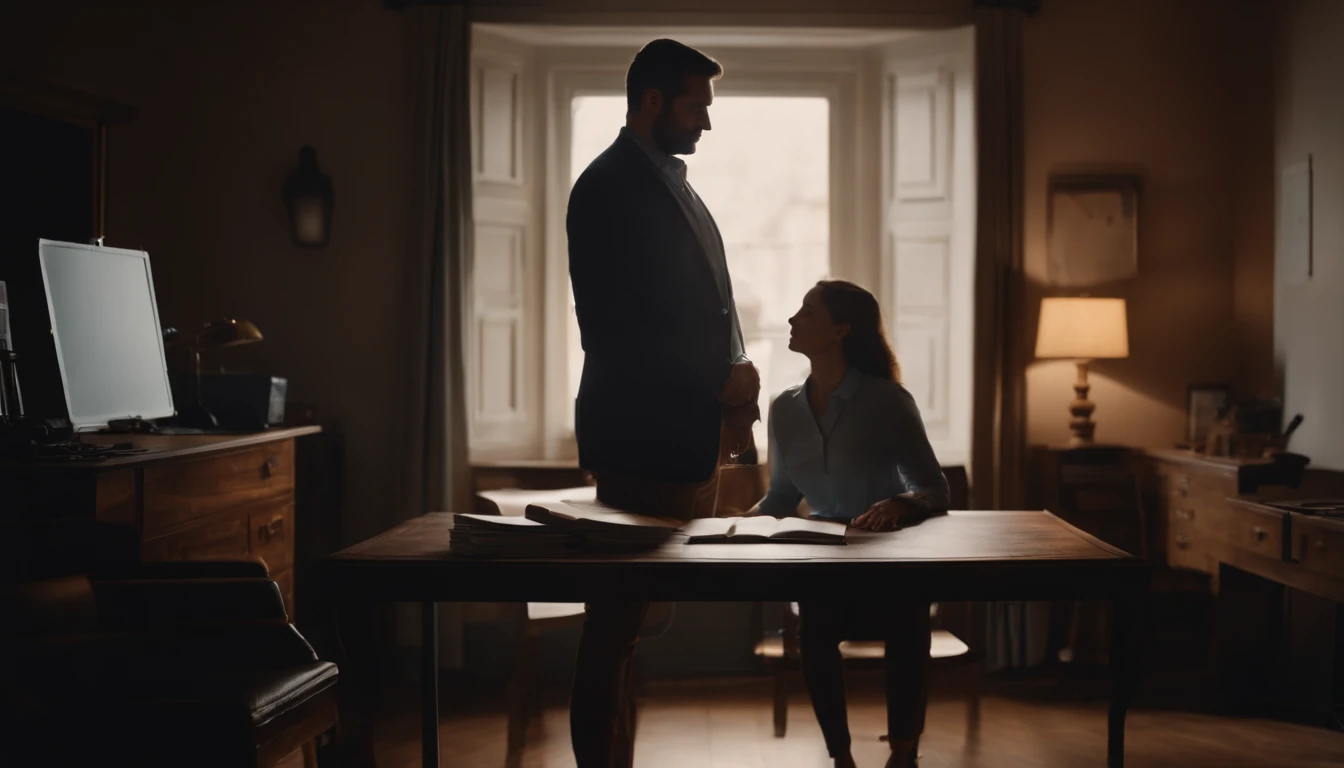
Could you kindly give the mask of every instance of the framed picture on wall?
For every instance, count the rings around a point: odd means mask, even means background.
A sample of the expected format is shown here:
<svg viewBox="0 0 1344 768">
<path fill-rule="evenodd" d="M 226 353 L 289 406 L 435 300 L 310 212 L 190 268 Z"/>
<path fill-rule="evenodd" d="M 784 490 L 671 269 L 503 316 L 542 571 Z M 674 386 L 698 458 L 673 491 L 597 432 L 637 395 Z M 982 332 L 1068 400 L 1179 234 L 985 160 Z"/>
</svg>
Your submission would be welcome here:
<svg viewBox="0 0 1344 768">
<path fill-rule="evenodd" d="M 1132 175 L 1099 175 L 1055 174 L 1049 180 L 1047 235 L 1047 281 L 1051 286 L 1076 288 L 1096 286 L 1129 279 L 1137 275 L 1138 213 L 1139 180 Z"/>
<path fill-rule="evenodd" d="M 1230 397 L 1230 387 L 1226 384 L 1198 384 L 1189 386 L 1187 405 L 1188 432 L 1187 437 L 1189 444 L 1198 447 L 1205 444 L 1209 429 L 1216 421 L 1223 409 L 1227 407 Z"/>
</svg>

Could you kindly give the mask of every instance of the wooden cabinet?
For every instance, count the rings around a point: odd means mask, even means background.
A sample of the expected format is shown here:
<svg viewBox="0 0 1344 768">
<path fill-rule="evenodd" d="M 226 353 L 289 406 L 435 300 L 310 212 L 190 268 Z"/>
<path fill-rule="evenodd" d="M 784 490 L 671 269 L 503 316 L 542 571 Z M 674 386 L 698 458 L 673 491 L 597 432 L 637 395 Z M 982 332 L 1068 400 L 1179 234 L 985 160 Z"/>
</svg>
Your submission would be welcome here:
<svg viewBox="0 0 1344 768">
<path fill-rule="evenodd" d="M 1332 600 L 1344 601 L 1344 521 L 1293 513 L 1261 503 L 1266 500 L 1339 494 L 1339 473 L 1318 472 L 1306 474 L 1299 488 L 1257 485 L 1269 467 L 1268 461 L 1206 458 L 1182 451 L 1148 451 L 1158 508 L 1156 516 L 1164 528 L 1164 558 L 1169 567 L 1203 572 L 1217 577 L 1222 564 Z"/>
<path fill-rule="evenodd" d="M 142 559 L 146 561 L 220 559 L 254 559 L 263 563 L 279 586 L 293 621 L 295 545 L 295 439 L 321 431 L 315 426 L 241 435 L 86 435 L 81 438 L 91 442 L 132 442 L 146 452 L 105 461 L 74 464 L 0 463 L 0 482 L 6 490 L 0 509 L 0 517 L 85 516 L 134 526 L 140 534 Z"/>
<path fill-rule="evenodd" d="M 1344 578 L 1344 520 L 1317 519 L 1295 516 L 1289 547 L 1290 559 L 1309 571 L 1329 577 Z"/>
<path fill-rule="evenodd" d="M 170 529 L 191 521 L 267 499 L 292 497 L 294 486 L 294 447 L 292 439 L 225 452 L 220 454 L 148 466 L 143 471 L 144 529 L 148 532 Z"/>
<path fill-rule="evenodd" d="M 1128 447 L 1103 445 L 1076 447 L 1036 445 L 1029 448 L 1028 459 L 1029 476 L 1027 508 L 1049 510 L 1069 523 L 1113 546 L 1136 555 L 1146 556 L 1152 546 L 1150 528 L 1141 500 L 1136 475 L 1143 453 Z"/>
<path fill-rule="evenodd" d="M 1216 575 L 1219 561 L 1216 553 L 1210 545 L 1213 540 L 1223 541 L 1227 536 L 1249 535 L 1257 550 L 1266 551 L 1276 542 L 1282 546 L 1282 533 L 1269 542 L 1267 524 L 1250 523 L 1246 532 L 1240 530 L 1248 525 L 1244 520 L 1234 533 L 1227 530 L 1227 500 L 1238 495 L 1245 483 L 1242 477 L 1243 467 L 1264 462 L 1209 460 L 1188 451 L 1147 451 L 1151 471 L 1154 524 L 1161 530 L 1156 540 L 1162 542 L 1163 551 L 1156 553 L 1155 559 L 1164 558 L 1170 567 Z M 1267 532 L 1257 541 L 1253 529 L 1258 527 Z"/>
</svg>

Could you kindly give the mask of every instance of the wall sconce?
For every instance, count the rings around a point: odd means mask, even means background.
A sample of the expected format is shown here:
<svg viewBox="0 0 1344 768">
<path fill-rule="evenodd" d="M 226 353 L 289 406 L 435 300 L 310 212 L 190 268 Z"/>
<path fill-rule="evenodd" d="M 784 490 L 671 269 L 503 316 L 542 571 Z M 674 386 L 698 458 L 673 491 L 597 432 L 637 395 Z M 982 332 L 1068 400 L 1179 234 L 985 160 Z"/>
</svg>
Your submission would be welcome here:
<svg viewBox="0 0 1344 768">
<path fill-rule="evenodd" d="M 330 177 L 323 175 L 318 168 L 315 149 L 308 144 L 300 150 L 298 167 L 290 173 L 284 184 L 283 193 L 289 216 L 292 239 L 295 245 L 307 247 L 324 247 L 328 244 L 334 200 L 334 192 Z"/>
</svg>

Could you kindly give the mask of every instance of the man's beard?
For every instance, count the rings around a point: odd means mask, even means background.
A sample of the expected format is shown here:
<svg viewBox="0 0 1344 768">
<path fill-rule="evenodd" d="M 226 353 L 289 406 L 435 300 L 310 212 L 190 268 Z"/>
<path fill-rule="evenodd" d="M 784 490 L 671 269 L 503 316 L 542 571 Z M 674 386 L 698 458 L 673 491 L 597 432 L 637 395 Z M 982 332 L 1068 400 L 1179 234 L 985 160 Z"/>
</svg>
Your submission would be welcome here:
<svg viewBox="0 0 1344 768">
<path fill-rule="evenodd" d="M 674 125 L 666 112 L 660 112 L 654 119 L 651 129 L 652 138 L 660 150 L 667 154 L 693 154 L 696 149 L 695 139 L 696 132 L 692 131 L 686 132 L 679 131 Z"/>
</svg>

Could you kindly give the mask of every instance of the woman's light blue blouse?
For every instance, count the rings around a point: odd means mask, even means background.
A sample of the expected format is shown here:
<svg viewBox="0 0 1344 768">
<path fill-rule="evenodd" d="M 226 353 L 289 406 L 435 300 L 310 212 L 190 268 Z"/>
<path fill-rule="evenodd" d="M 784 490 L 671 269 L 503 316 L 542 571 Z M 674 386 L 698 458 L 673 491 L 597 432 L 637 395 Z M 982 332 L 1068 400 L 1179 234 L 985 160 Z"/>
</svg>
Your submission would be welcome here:
<svg viewBox="0 0 1344 768">
<path fill-rule="evenodd" d="M 863 373 L 852 367 L 834 392 L 823 418 L 815 420 L 808 400 L 806 383 L 786 389 L 771 405 L 768 423 L 770 486 L 757 511 L 777 517 L 794 515 L 801 499 L 805 498 L 814 517 L 851 521 L 879 501 L 899 496 L 910 498 L 932 514 L 948 509 L 948 485 L 929 442 L 917 406 L 909 392 L 900 384 Z"/>
</svg>

